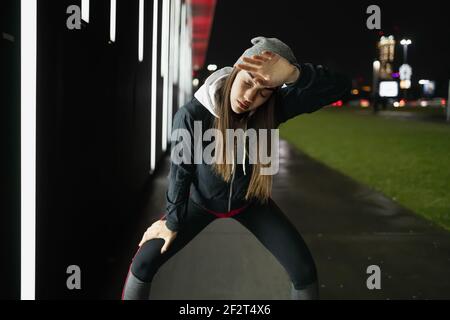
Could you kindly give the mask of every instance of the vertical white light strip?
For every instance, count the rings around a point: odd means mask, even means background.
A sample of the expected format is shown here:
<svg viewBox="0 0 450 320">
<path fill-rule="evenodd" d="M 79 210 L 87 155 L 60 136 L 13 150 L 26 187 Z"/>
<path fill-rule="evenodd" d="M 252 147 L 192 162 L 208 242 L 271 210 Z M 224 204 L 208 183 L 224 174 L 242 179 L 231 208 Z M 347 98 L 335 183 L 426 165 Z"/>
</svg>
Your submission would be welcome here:
<svg viewBox="0 0 450 320">
<path fill-rule="evenodd" d="M 183 58 L 184 50 L 183 44 L 184 36 L 184 32 L 182 20 L 183 20 L 183 10 L 184 5 L 182 3 L 180 13 L 181 11 L 180 20 L 180 37 L 179 56 L 178 54 L 179 60 L 179 65 L 180 67 L 178 81 L 178 109 L 183 103 L 183 89 L 184 85 L 183 80 L 184 72 L 184 56 Z"/>
<path fill-rule="evenodd" d="M 170 0 L 165 0 L 163 8 L 163 41 L 162 45 L 164 46 L 163 49 L 162 63 L 163 67 L 162 69 L 163 79 L 163 101 L 162 124 L 162 150 L 163 152 L 167 150 L 167 125 L 168 97 L 170 93 L 169 90 L 169 75 L 170 53 L 169 48 L 170 38 Z"/>
<path fill-rule="evenodd" d="M 88 23 L 89 23 L 89 0 L 82 0 L 81 3 L 81 8 L 82 20 L 83 20 Z"/>
<path fill-rule="evenodd" d="M 171 116 L 171 111 L 173 104 L 173 90 L 172 77 L 172 73 L 169 71 L 168 90 L 168 99 L 167 108 L 168 112 L 167 113 L 167 123 L 166 125 L 168 137 L 170 137 L 171 131 L 171 126 L 172 120 L 170 114 Z M 168 149 L 167 148 L 167 146 L 166 146 L 164 150 Z M 167 145 L 167 138 L 165 144 Z"/>
<path fill-rule="evenodd" d="M 139 22 L 138 49 L 138 57 L 139 63 L 143 61 L 144 41 L 144 0 L 139 0 Z"/>
<path fill-rule="evenodd" d="M 174 24 L 175 28 L 174 37 L 174 74 L 173 83 L 178 84 L 179 82 L 179 57 L 180 31 L 180 11 L 181 2 L 179 1 L 175 1 L 174 16 L 175 14 Z"/>
<path fill-rule="evenodd" d="M 187 41 L 188 61 L 187 70 L 188 84 L 187 86 L 189 91 L 188 92 L 188 97 L 191 97 L 193 94 L 192 90 L 193 90 L 192 86 L 193 74 L 193 52 L 192 48 L 193 40 L 193 28 L 192 24 L 193 24 L 192 20 L 193 18 L 192 9 L 191 5 L 186 7 L 187 13 L 186 12 L 187 22 Z"/>
<path fill-rule="evenodd" d="M 155 168 L 156 162 L 156 119 L 157 97 L 157 75 L 158 67 L 157 63 L 158 59 L 158 40 L 158 9 L 159 7 L 158 0 L 154 0 L 153 17 L 152 55 L 152 64 L 151 87 L 151 137 L 150 141 L 151 145 L 150 148 L 151 152 L 150 167 L 150 171 L 153 172 Z"/>
<path fill-rule="evenodd" d="M 37 39 L 37 0 L 22 1 L 21 2 L 21 287 L 20 292 L 22 300 L 35 300 L 35 257 L 36 253 L 35 248 L 36 209 L 35 205 L 36 201 L 36 191 L 35 187 L 36 183 L 36 69 L 37 49 L 36 45 Z"/>
<path fill-rule="evenodd" d="M 185 23 L 185 3 L 183 3 L 181 7 L 180 38 L 179 60 L 180 70 L 179 82 L 178 101 L 178 107 L 184 105 L 185 97 L 184 95 L 185 91 L 186 65 L 187 66 L 186 60 L 185 43 L 186 45 L 185 36 L 185 30 L 186 32 Z"/>
<path fill-rule="evenodd" d="M 167 56 L 168 48 L 168 44 L 167 23 L 168 25 L 167 16 L 167 11 L 169 0 L 161 0 L 163 1 L 162 6 L 163 6 L 162 15 L 162 29 L 161 50 L 161 58 L 162 56 L 161 65 L 161 69 L 160 74 L 161 72 L 161 77 L 164 77 L 165 75 L 166 66 L 167 62 L 165 58 Z"/>
<path fill-rule="evenodd" d="M 116 34 L 116 0 L 111 0 L 110 3 L 110 40 L 111 42 L 115 42 Z"/>
<path fill-rule="evenodd" d="M 167 118 L 167 133 L 170 138 L 172 123 L 173 99 L 173 86 L 176 74 L 175 65 L 177 57 L 175 54 L 177 43 L 176 44 L 178 29 L 176 29 L 177 25 L 177 20 L 178 18 L 176 14 L 177 12 L 177 5 L 178 1 L 171 1 L 170 28 L 170 37 L 169 74 L 169 91 L 168 107 Z"/>
</svg>

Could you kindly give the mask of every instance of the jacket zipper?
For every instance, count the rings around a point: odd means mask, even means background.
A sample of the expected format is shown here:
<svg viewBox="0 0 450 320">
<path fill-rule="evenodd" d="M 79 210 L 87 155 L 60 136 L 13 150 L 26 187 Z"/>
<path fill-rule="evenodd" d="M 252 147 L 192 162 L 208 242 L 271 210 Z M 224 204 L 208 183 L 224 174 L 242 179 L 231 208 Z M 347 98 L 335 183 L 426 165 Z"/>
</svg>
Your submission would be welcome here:
<svg viewBox="0 0 450 320">
<path fill-rule="evenodd" d="M 231 210 L 231 201 L 232 195 L 233 183 L 235 175 L 235 173 L 237 166 L 237 162 L 233 169 L 231 182 L 229 195 L 228 204 L 228 212 L 232 211 Z M 245 124 L 245 131 L 247 128 L 247 121 Z M 245 159 L 244 157 L 244 162 L 243 166 L 245 166 Z M 236 160 L 235 157 L 233 161 Z M 244 152 L 245 154 L 245 149 Z M 245 141 L 244 142 L 245 144 Z"/>
<path fill-rule="evenodd" d="M 231 200 L 232 194 L 233 184 L 236 168 L 236 167 L 235 165 L 233 170 L 231 182 L 229 195 L 228 204 L 228 212 L 232 211 L 231 210 Z"/>
</svg>

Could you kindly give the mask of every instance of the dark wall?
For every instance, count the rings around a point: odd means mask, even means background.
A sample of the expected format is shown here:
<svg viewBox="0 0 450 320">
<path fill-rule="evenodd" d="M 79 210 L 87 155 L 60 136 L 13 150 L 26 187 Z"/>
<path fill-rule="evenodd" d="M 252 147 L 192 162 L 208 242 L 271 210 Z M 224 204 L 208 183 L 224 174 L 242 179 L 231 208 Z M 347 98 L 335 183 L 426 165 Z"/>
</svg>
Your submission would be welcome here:
<svg viewBox="0 0 450 320">
<path fill-rule="evenodd" d="M 1 15 L 0 22 L 0 80 L 0 94 L 0 145 L 2 164 L 0 168 L 1 195 L 3 195 L 0 208 L 0 272 L 3 276 L 0 286 L 0 299 L 20 299 L 20 293 L 20 162 L 20 1 L 12 0 L 5 0 L 0 2 L 0 11 Z"/>
<path fill-rule="evenodd" d="M 38 0 L 37 151 L 37 299 L 75 299 L 120 298 L 120 292 L 104 292 L 105 283 L 117 280 L 117 287 L 121 286 L 122 279 L 110 279 L 111 270 L 117 266 L 117 260 L 130 258 L 120 256 L 122 244 L 126 240 L 127 232 L 136 220 L 141 193 L 150 177 L 150 150 L 151 62 L 153 1 L 145 1 L 145 37 L 144 60 L 138 63 L 138 0 L 117 0 L 117 30 L 115 43 L 109 43 L 109 0 L 90 1 L 90 24 L 84 24 L 81 30 L 70 30 L 66 28 L 66 8 L 81 1 L 62 1 Z M 70 265 L 80 265 L 82 276 L 82 290 L 68 290 L 66 286 L 66 268 Z M 157 138 L 157 159 L 163 157 L 160 134 Z M 158 92 L 157 117 L 162 114 L 162 93 Z M 161 122 L 159 118 L 157 132 L 160 132 Z M 162 79 L 158 77 L 158 85 L 162 85 Z"/>
</svg>

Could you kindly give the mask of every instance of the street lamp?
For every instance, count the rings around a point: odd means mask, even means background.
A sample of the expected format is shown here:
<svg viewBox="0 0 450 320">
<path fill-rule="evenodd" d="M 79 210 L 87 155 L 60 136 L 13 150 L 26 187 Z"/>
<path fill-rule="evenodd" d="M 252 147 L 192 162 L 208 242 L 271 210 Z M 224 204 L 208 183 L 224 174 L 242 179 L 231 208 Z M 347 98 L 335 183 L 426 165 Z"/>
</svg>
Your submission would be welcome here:
<svg viewBox="0 0 450 320">
<path fill-rule="evenodd" d="M 380 61 L 377 60 L 373 62 L 373 72 L 372 89 L 372 93 L 375 94 L 378 92 L 378 85 L 380 69 Z"/>
<path fill-rule="evenodd" d="M 409 39 L 402 39 L 400 42 L 400 43 L 403 47 L 403 54 L 404 62 L 406 65 L 407 57 L 407 46 L 411 44 L 413 42 Z"/>
<path fill-rule="evenodd" d="M 373 111 L 376 112 L 378 107 L 378 87 L 380 68 L 380 61 L 377 60 L 373 62 L 373 69 L 372 88 L 372 99 Z"/>
<path fill-rule="evenodd" d="M 213 64 L 209 64 L 207 67 L 208 72 L 209 71 L 213 71 L 217 70 L 217 65 Z"/>
<path fill-rule="evenodd" d="M 402 90 L 403 88 L 403 97 L 406 98 L 406 90 L 410 88 L 411 84 L 411 77 L 412 71 L 411 67 L 407 64 L 407 51 L 408 45 L 412 44 L 412 41 L 409 39 L 403 39 L 399 42 L 403 47 L 403 64 L 400 68 L 400 86 Z"/>
</svg>

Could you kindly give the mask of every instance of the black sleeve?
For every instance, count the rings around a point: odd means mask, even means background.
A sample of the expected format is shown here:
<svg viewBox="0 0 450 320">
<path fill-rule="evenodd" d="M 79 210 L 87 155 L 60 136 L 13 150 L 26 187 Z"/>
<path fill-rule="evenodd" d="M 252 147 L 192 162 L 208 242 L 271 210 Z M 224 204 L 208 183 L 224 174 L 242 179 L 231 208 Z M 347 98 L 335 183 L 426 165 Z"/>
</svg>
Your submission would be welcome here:
<svg viewBox="0 0 450 320">
<path fill-rule="evenodd" d="M 279 124 L 303 113 L 311 113 L 342 98 L 351 91 L 351 80 L 345 75 L 331 71 L 327 67 L 320 65 L 314 65 L 310 63 L 306 63 L 298 64 L 294 64 L 300 69 L 300 76 L 294 83 L 288 84 L 284 87 L 280 89 L 279 99 L 279 103 L 276 110 L 276 113 Z"/>
<path fill-rule="evenodd" d="M 182 107 L 175 113 L 173 121 L 171 146 L 170 167 L 170 171 L 168 177 L 168 187 L 166 193 L 166 227 L 173 231 L 178 231 L 182 229 L 184 220 L 186 216 L 187 205 L 189 197 L 190 186 L 193 180 L 195 171 L 195 165 L 193 161 L 193 149 L 194 139 L 193 130 L 194 124 L 192 118 L 183 106 Z M 183 161 L 174 161 L 173 152 L 182 155 Z"/>
</svg>

